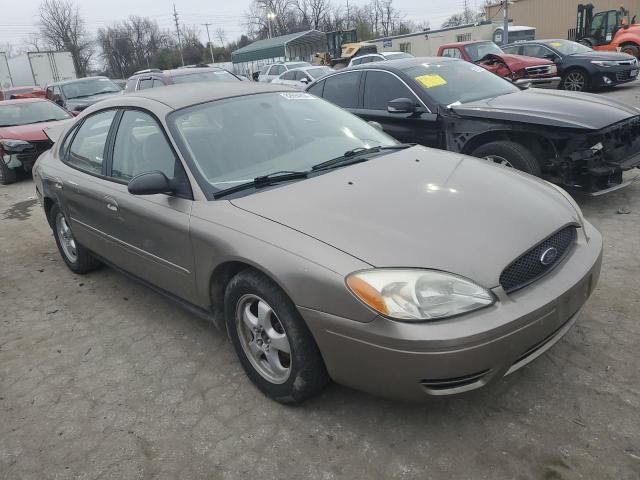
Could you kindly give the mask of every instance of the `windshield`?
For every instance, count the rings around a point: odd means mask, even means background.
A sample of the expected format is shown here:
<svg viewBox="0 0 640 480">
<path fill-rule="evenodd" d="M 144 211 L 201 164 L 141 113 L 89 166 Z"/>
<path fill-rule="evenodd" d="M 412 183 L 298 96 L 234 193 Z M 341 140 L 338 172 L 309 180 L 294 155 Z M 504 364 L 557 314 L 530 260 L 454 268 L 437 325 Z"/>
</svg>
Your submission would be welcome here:
<svg viewBox="0 0 640 480">
<path fill-rule="evenodd" d="M 479 42 L 465 45 L 464 48 L 467 53 L 471 59 L 472 62 L 476 62 L 484 58 L 487 54 L 501 55 L 504 53 L 495 43 L 491 42 Z"/>
<path fill-rule="evenodd" d="M 565 40 L 555 40 L 545 43 L 559 52 L 563 55 L 579 54 L 583 53 L 587 53 L 592 51 L 592 49 L 584 45 L 580 44 L 576 42 Z"/>
<path fill-rule="evenodd" d="M 192 160 L 198 173 L 210 186 L 214 192 L 248 182 L 256 177 L 282 171 L 308 171 L 314 165 L 342 155 L 352 149 L 397 144 L 392 138 L 351 114 L 325 101 L 304 92 L 275 92 L 250 95 L 205 103 L 177 111 L 169 116 L 169 123 L 183 153 Z"/>
<path fill-rule="evenodd" d="M 69 99 L 84 97 L 101 94 L 112 93 L 116 93 L 121 91 L 120 87 L 107 78 L 89 78 L 81 81 L 71 83 L 64 85 L 61 87 L 66 98 Z"/>
<path fill-rule="evenodd" d="M 509 82 L 481 67 L 461 60 L 445 60 L 440 62 L 419 64 L 403 69 L 405 73 L 415 79 L 427 94 L 435 103 L 447 106 L 458 103 L 465 103 L 487 98 L 491 98 L 520 91 L 519 88 Z"/>
<path fill-rule="evenodd" d="M 240 81 L 239 79 L 230 73 L 224 70 L 217 70 L 213 71 L 207 71 L 181 75 L 177 75 L 173 76 L 173 82 L 177 84 L 200 82 L 212 82 L 235 81 Z"/>
<path fill-rule="evenodd" d="M 34 102 L 20 101 L 20 102 L 4 105 L 0 104 L 0 127 L 24 125 L 41 122 L 61 120 L 71 118 L 71 115 L 54 103 L 47 101 L 40 101 Z"/>
<path fill-rule="evenodd" d="M 334 70 L 329 67 L 324 66 L 324 67 L 313 68 L 306 70 L 306 73 L 312 77 L 312 78 L 317 79 L 323 76 L 333 72 L 333 71 Z"/>
</svg>

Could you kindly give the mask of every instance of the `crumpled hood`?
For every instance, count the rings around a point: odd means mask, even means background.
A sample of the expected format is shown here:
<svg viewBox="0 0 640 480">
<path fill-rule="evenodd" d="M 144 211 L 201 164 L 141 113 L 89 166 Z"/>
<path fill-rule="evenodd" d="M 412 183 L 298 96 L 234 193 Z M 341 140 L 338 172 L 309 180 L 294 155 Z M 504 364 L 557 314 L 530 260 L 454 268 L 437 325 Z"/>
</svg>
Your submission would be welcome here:
<svg viewBox="0 0 640 480">
<path fill-rule="evenodd" d="M 498 286 L 501 271 L 517 257 L 560 228 L 577 220 L 575 210 L 560 193 L 539 179 L 471 157 L 418 146 L 406 150 L 377 157 L 366 162 L 335 170 L 305 180 L 289 183 L 231 200 L 234 205 L 315 238 L 376 267 L 412 267 L 436 269 L 455 273 L 471 279 L 486 287 Z M 295 253 L 295 245 L 287 245 L 288 249 Z"/>
<path fill-rule="evenodd" d="M 606 97 L 592 94 L 538 89 L 528 89 L 497 97 L 468 103 L 452 107 L 454 112 L 463 116 L 521 122 L 567 128 L 598 130 L 608 126 L 631 118 L 640 115 L 640 110 L 634 108 Z"/>
<path fill-rule="evenodd" d="M 0 127 L 0 138 L 9 139 L 29 141 L 45 141 L 49 139 L 44 132 L 44 128 L 49 128 L 58 125 L 64 125 L 72 119 L 58 121 L 38 123 L 8 127 Z"/>
<path fill-rule="evenodd" d="M 503 53 L 498 55 L 494 53 L 494 56 L 500 58 L 513 70 L 518 70 L 525 67 L 534 66 L 549 65 L 554 63 L 549 60 L 520 55 Z"/>
</svg>

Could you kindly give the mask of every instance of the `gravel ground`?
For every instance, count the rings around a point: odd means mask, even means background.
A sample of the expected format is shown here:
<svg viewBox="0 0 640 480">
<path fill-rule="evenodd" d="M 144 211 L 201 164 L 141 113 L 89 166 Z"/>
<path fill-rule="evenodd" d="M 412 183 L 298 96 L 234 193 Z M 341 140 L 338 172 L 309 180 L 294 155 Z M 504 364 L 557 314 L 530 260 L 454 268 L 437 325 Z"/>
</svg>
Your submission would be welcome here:
<svg viewBox="0 0 640 480">
<path fill-rule="evenodd" d="M 130 479 L 145 478 L 216 479 L 260 478 L 269 479 L 395 479 L 640 479 L 640 327 L 638 323 L 640 280 L 640 183 L 602 198 L 580 198 L 586 217 L 604 233 L 606 247 L 601 281 L 577 325 L 549 352 L 525 368 L 487 388 L 452 398 L 427 398 L 421 406 L 383 400 L 333 385 L 323 395 L 298 407 L 285 407 L 265 399 L 247 380 L 226 337 L 205 322 L 190 315 L 158 295 L 106 268 L 85 277 L 73 275 L 61 260 L 28 178 L 0 191 L 0 479 Z M 606 94 L 640 107 L 639 87 L 629 86 Z"/>
</svg>

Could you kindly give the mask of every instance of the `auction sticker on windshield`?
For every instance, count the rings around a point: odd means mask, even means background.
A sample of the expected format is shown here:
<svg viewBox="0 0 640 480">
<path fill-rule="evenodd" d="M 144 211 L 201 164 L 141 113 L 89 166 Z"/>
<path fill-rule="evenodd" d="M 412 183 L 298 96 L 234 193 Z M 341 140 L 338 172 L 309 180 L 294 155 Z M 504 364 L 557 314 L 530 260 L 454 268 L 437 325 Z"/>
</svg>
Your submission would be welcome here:
<svg viewBox="0 0 640 480">
<path fill-rule="evenodd" d="M 552 42 L 549 44 L 553 47 L 558 48 L 562 46 L 563 45 L 559 42 Z"/>
<path fill-rule="evenodd" d="M 441 76 L 437 74 L 426 74 L 414 78 L 419 83 L 426 88 L 432 88 L 445 85 L 447 84 L 447 81 Z"/>
<path fill-rule="evenodd" d="M 281 92 L 280 95 L 285 98 L 289 100 L 313 99 L 317 98 L 309 94 L 302 92 Z"/>
</svg>

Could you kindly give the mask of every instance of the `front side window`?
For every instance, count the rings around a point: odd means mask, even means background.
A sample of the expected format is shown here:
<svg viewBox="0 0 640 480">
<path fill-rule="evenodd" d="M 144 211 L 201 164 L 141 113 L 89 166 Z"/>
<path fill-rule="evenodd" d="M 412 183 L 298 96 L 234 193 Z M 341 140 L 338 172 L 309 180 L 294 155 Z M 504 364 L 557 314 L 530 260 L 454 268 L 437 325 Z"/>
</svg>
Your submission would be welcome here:
<svg viewBox="0 0 640 480">
<path fill-rule="evenodd" d="M 280 76 L 280 78 L 283 80 L 294 80 L 295 78 L 295 74 L 298 72 L 296 71 L 289 71 Z"/>
<path fill-rule="evenodd" d="M 376 71 L 369 71 L 365 79 L 364 100 L 364 108 L 375 110 L 387 110 L 387 105 L 389 101 L 399 98 L 407 98 L 415 100 L 415 96 L 411 92 L 398 78 L 388 73 Z"/>
<path fill-rule="evenodd" d="M 326 79 L 324 88 L 323 97 L 327 100 L 335 104 L 344 108 L 355 108 L 357 105 L 357 98 L 358 86 L 361 75 L 361 72 L 350 72 L 348 73 L 343 73 L 332 76 Z"/>
<path fill-rule="evenodd" d="M 116 113 L 115 109 L 95 114 L 87 118 L 80 127 L 72 141 L 66 161 L 70 165 L 80 170 L 93 174 L 101 174 L 104 157 L 106 141 L 111 125 Z"/>
<path fill-rule="evenodd" d="M 138 86 L 138 90 L 142 90 L 146 89 L 153 88 L 153 80 L 150 78 L 145 78 L 140 80 Z"/>
<path fill-rule="evenodd" d="M 157 123 L 150 115 L 138 110 L 126 110 L 123 115 L 117 130 L 113 152 L 111 170 L 111 176 L 119 180 L 127 181 L 139 174 L 154 171 L 159 171 L 165 174 L 169 179 L 174 179 L 175 173 L 176 159 L 171 148 Z"/>
<path fill-rule="evenodd" d="M 191 161 L 193 169 L 205 182 L 205 188 L 214 192 L 247 182 L 258 176 L 285 170 L 308 170 L 314 165 L 342 155 L 347 151 L 357 148 L 396 144 L 393 139 L 355 116 L 327 102 L 303 92 L 272 92 L 214 101 L 179 110 L 168 116 L 171 129 L 184 156 Z"/>
<path fill-rule="evenodd" d="M 153 80 L 153 88 L 162 87 L 160 86 L 165 86 L 165 84 L 161 79 L 155 78 Z"/>
<path fill-rule="evenodd" d="M 528 44 L 523 46 L 523 55 L 532 57 L 541 58 L 545 58 L 545 55 L 552 53 L 547 48 L 539 45 L 532 44 Z"/>
</svg>

